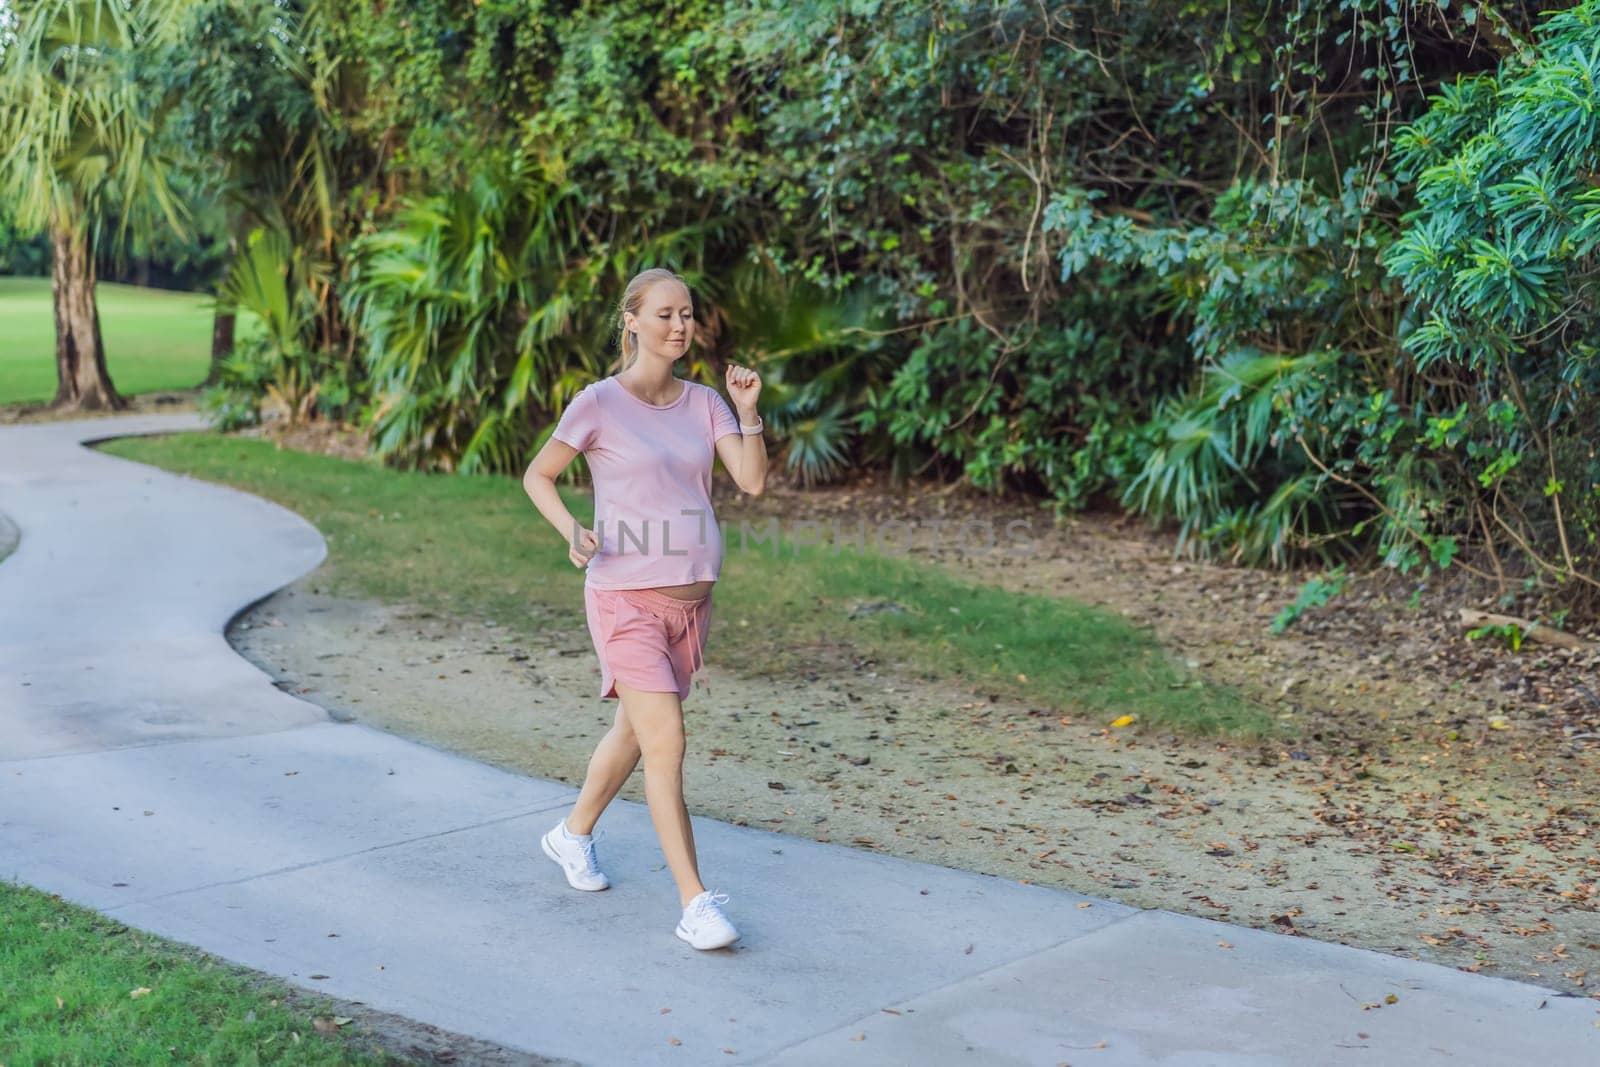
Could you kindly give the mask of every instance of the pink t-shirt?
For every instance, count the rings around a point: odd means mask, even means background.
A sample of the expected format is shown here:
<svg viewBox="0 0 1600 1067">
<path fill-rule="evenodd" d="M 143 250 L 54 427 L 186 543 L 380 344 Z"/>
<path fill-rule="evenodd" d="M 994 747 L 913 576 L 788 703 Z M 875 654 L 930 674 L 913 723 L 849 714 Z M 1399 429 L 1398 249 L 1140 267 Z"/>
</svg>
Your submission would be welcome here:
<svg viewBox="0 0 1600 1067">
<path fill-rule="evenodd" d="M 611 376 L 585 386 L 564 411 L 552 436 L 585 454 L 595 487 L 595 531 L 601 542 L 597 553 L 587 566 L 586 585 L 601 589 L 631 589 L 678 585 L 719 578 L 723 551 L 722 536 L 711 509 L 710 492 L 715 440 L 739 432 L 737 420 L 726 401 L 713 388 L 681 379 L 683 388 L 676 401 L 657 407 L 638 398 Z"/>
</svg>

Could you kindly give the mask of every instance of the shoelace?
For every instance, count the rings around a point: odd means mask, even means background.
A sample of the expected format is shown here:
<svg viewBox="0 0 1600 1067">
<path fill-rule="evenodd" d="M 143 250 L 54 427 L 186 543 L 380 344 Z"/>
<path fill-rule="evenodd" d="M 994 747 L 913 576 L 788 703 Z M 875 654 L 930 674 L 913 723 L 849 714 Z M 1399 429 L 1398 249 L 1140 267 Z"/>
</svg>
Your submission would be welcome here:
<svg viewBox="0 0 1600 1067">
<path fill-rule="evenodd" d="M 586 840 L 580 840 L 579 842 L 585 860 L 587 873 L 596 876 L 599 872 L 593 836 Z"/>
<path fill-rule="evenodd" d="M 720 906 L 729 902 L 730 898 L 728 894 L 720 892 L 710 892 L 697 899 L 695 915 L 695 919 L 702 919 L 720 911 Z"/>
<path fill-rule="evenodd" d="M 595 845 L 596 839 L 604 835 L 603 831 L 597 830 L 585 839 L 572 836 L 568 840 L 579 845 L 585 859 L 587 874 L 599 874 Z"/>
</svg>

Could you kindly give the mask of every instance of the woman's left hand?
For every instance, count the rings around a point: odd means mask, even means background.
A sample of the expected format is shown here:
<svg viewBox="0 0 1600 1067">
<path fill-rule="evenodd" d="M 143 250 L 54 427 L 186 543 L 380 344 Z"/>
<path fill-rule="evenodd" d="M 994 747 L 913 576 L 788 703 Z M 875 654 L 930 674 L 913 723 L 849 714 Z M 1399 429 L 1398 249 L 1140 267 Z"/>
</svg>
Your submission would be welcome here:
<svg viewBox="0 0 1600 1067">
<path fill-rule="evenodd" d="M 726 386 L 729 396 L 737 410 L 742 414 L 748 413 L 753 415 L 757 410 L 757 400 L 761 387 L 761 379 L 756 372 L 748 368 L 730 363 L 726 371 Z"/>
</svg>

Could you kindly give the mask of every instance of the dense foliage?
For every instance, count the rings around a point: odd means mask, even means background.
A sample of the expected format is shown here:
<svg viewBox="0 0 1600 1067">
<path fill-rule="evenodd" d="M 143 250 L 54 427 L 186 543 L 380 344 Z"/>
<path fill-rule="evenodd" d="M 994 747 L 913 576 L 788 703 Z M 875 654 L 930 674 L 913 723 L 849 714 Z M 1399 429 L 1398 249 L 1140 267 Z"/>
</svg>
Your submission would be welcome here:
<svg viewBox="0 0 1600 1067">
<path fill-rule="evenodd" d="M 223 294 L 283 322 L 230 364 L 217 407 L 243 419 L 270 387 L 300 412 L 362 419 L 378 452 L 398 464 L 466 471 L 518 471 L 573 391 L 614 367 L 614 300 L 635 269 L 668 264 L 694 280 L 703 339 L 687 371 L 711 383 L 732 357 L 762 370 L 764 412 L 796 477 L 819 481 L 865 463 L 1035 492 L 1061 510 L 1114 502 L 1179 524 L 1187 550 L 1262 562 L 1375 555 L 1406 573 L 1470 567 L 1509 591 L 1532 585 L 1581 601 L 1600 576 L 1594 285 L 1600 139 L 1600 0 L 1555 5 L 1551 16 L 1492 0 L 1193 0 L 1091 5 L 984 0 L 416 0 L 194 0 L 187 30 L 147 65 L 172 109 L 168 132 L 202 164 L 188 184 L 218 205 L 236 251 Z"/>
<path fill-rule="evenodd" d="M 4 208 L 0 206 L 0 274 L 42 276 L 49 275 L 50 247 L 48 240 L 43 234 L 20 228 L 4 214 Z"/>
<path fill-rule="evenodd" d="M 1417 207 L 1406 216 L 1404 233 L 1387 252 L 1386 263 L 1409 297 L 1404 346 L 1423 384 L 1410 403 L 1421 410 L 1404 427 L 1446 491 L 1401 518 L 1419 528 L 1474 531 L 1487 548 L 1509 540 L 1518 561 L 1545 576 L 1600 587 L 1600 336 L 1595 289 L 1600 280 L 1600 89 L 1600 5 L 1588 3 L 1550 18 L 1534 47 L 1503 62 L 1499 72 L 1449 86 L 1420 120 L 1395 138 L 1400 163 L 1415 184 Z M 1369 465 L 1368 481 L 1386 485 L 1384 465 Z M 1502 560 L 1490 550 L 1488 560 L 1503 579 Z"/>
</svg>

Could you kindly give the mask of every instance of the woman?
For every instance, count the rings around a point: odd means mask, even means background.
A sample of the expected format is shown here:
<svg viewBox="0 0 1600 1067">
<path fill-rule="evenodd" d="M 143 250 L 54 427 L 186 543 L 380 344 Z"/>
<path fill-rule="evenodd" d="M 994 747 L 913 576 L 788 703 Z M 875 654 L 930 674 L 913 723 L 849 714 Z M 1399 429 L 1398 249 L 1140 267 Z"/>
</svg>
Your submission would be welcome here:
<svg viewBox="0 0 1600 1067">
<path fill-rule="evenodd" d="M 683 908 L 676 935 L 698 949 L 724 948 L 740 936 L 721 909 L 728 895 L 707 891 L 701 880 L 681 782 L 685 737 L 681 703 L 703 658 L 713 587 L 720 570 L 723 543 L 709 503 L 713 451 L 743 491 L 757 496 L 763 491 L 767 462 L 757 404 L 761 383 L 754 371 L 730 364 L 725 383 L 738 419 L 714 389 L 674 377 L 674 364 L 689 351 L 696 330 L 691 297 L 684 281 L 668 270 L 651 269 L 633 278 L 619 306 L 624 368 L 620 373 L 589 385 L 573 399 L 525 475 L 524 486 L 540 513 L 568 538 L 571 563 L 585 570 L 586 615 L 601 667 L 601 697 L 620 699 L 613 726 L 597 745 L 574 809 L 542 838 L 542 848 L 577 890 L 604 890 L 610 882 L 598 869 L 592 837 L 593 825 L 643 757 L 647 804 Z M 595 486 L 595 530 L 580 527 L 558 495 L 554 481 L 580 451 L 585 453 Z"/>
</svg>

